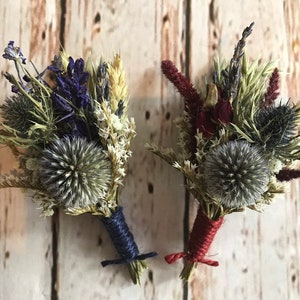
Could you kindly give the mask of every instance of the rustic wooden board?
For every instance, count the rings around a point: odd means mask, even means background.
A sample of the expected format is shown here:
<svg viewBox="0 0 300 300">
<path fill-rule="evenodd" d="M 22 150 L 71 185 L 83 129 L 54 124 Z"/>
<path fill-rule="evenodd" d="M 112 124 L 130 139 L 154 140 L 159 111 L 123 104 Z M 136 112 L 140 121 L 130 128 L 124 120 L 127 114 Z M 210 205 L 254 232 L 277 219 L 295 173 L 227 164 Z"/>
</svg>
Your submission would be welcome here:
<svg viewBox="0 0 300 300">
<path fill-rule="evenodd" d="M 36 207 L 22 191 L 15 189 L 0 190 L 0 275 L 0 299 L 14 300 L 19 299 L 51 299 L 52 278 L 51 273 L 52 261 L 52 242 L 51 219 L 43 219 L 39 217 L 40 213 Z M 14 40 L 17 45 L 22 45 L 22 49 L 29 59 L 33 57 L 38 68 L 48 63 L 50 58 L 49 54 L 58 49 L 56 13 L 57 9 L 55 1 L 46 3 L 34 1 L 11 1 L 0 1 L 1 29 L 0 49 L 3 50 L 9 40 Z M 12 156 L 7 148 L 0 146 L 0 171 L 4 173 L 17 166 Z M 1 75 L 1 86 L 0 93 L 2 102 L 10 92 L 10 87 Z M 13 64 L 5 62 L 1 56 L 1 74 L 13 70 Z"/>
<path fill-rule="evenodd" d="M 210 254 L 221 263 L 217 269 L 201 265 L 190 283 L 189 299 L 296 299 L 300 298 L 299 266 L 299 238 L 300 234 L 299 207 L 299 181 L 287 186 L 287 192 L 279 198 L 261 214 L 249 210 L 243 213 L 237 213 L 226 217 L 224 224 L 211 247 Z M 299 98 L 299 87 L 296 83 L 299 76 L 299 7 L 300 1 L 194 1 L 191 6 L 190 57 L 190 76 L 194 82 L 201 80 L 215 55 L 221 54 L 223 58 L 230 59 L 237 41 L 243 29 L 253 21 L 255 22 L 254 31 L 247 42 L 246 51 L 249 59 L 270 59 L 278 61 L 278 65 L 282 73 L 282 98 L 285 102 L 290 97 L 293 102 L 297 102 Z M 207 8 L 205 18 L 199 23 L 199 11 L 203 11 L 203 7 Z"/>
<path fill-rule="evenodd" d="M 85 58 L 91 53 L 94 58 L 112 58 L 113 52 L 120 52 L 126 69 L 131 103 L 129 113 L 135 118 L 137 126 L 137 136 L 133 144 L 133 154 L 121 198 L 128 223 L 142 252 L 156 250 L 160 255 L 156 258 L 148 260 L 149 268 L 143 275 L 141 286 L 131 285 L 125 266 L 100 267 L 100 260 L 116 257 L 115 252 L 103 227 L 96 218 L 88 215 L 72 217 L 58 211 L 53 218 L 39 219 L 39 212 L 23 192 L 13 189 L 0 190 L 0 299 L 16 300 L 21 299 L 109 299 L 146 299 L 187 300 L 206 299 L 210 300 L 227 299 L 300 299 L 300 258 L 299 181 L 287 186 L 287 193 L 280 197 L 262 214 L 249 211 L 228 216 L 209 252 L 221 265 L 217 268 L 199 266 L 189 285 L 184 285 L 178 278 L 182 266 L 181 262 L 169 266 L 163 260 L 164 255 L 183 249 L 185 192 L 183 186 L 183 178 L 169 166 L 144 149 L 145 142 L 153 142 L 163 146 L 175 146 L 177 131 L 173 121 L 182 111 L 182 103 L 174 89 L 162 76 L 160 70 L 160 61 L 167 58 L 173 60 L 181 71 L 188 73 L 193 82 L 201 82 L 217 52 L 229 59 L 241 32 L 252 20 L 256 25 L 247 45 L 247 53 L 250 58 L 270 58 L 279 60 L 278 64 L 283 73 L 282 92 L 284 100 L 289 95 L 293 101 L 297 101 L 300 93 L 299 80 L 300 76 L 299 61 L 300 46 L 299 29 L 299 15 L 300 1 L 235 1 L 231 0 L 167 1 L 160 0 L 152 1 L 95 1 L 68 0 L 64 1 L 16 0 L 12 3 L 0 0 L 1 32 L 0 49 L 4 49 L 9 40 L 14 40 L 38 67 L 46 66 L 59 48 L 59 40 L 71 56 Z M 6 148 L 0 148 L 0 172 L 5 173 L 16 164 Z M 0 97 L 2 101 L 9 92 L 9 86 L 1 79 Z M 191 199 L 190 208 L 190 224 L 193 220 L 196 205 Z M 2 60 L 1 72 L 12 70 L 11 66 Z"/>
</svg>

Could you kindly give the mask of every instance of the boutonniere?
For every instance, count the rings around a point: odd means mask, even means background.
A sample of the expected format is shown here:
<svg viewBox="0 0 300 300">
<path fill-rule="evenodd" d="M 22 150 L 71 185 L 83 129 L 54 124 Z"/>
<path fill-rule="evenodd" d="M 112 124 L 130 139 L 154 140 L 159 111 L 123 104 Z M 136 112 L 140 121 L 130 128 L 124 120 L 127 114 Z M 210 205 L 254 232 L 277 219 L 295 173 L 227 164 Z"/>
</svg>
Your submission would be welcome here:
<svg viewBox="0 0 300 300">
<path fill-rule="evenodd" d="M 186 252 L 175 253 L 165 256 L 167 263 L 173 263 L 181 258 L 185 259 L 184 268 L 180 276 L 183 280 L 188 280 L 194 267 L 199 263 L 215 266 L 219 263 L 211 259 L 206 255 L 215 235 L 223 223 L 224 217 L 234 212 L 239 212 L 249 208 L 260 212 L 265 205 L 271 204 L 277 193 L 283 193 L 282 181 L 288 180 L 299 177 L 300 171 L 292 169 L 292 163 L 300 158 L 299 129 L 300 105 L 279 99 L 279 72 L 272 62 L 261 63 L 248 61 L 244 54 L 245 43 L 253 28 L 253 23 L 244 30 L 234 50 L 233 56 L 230 61 L 216 60 L 214 69 L 207 84 L 202 91 L 198 91 L 184 75 L 180 73 L 171 61 L 163 61 L 161 65 L 162 71 L 169 81 L 173 84 L 184 99 L 185 108 L 183 114 L 177 121 L 179 132 L 179 153 L 172 149 L 161 149 L 154 145 L 148 145 L 149 149 L 185 175 L 187 188 L 198 202 L 199 206 L 197 216 L 192 229 Z"/>
<path fill-rule="evenodd" d="M 99 218 L 106 228 L 121 259 L 103 261 L 101 265 L 118 264 L 128 264 L 130 274 L 134 283 L 139 282 L 141 273 L 147 266 L 144 259 L 157 255 L 153 252 L 141 254 L 126 223 L 120 202 L 120 189 L 126 173 L 127 160 L 131 155 L 131 142 L 135 135 L 135 121 L 127 115 L 128 102 L 127 85 L 120 55 L 115 55 L 112 61 L 100 61 L 95 65 L 90 58 L 86 62 L 81 58 L 75 60 L 64 52 L 55 56 L 51 64 L 40 73 L 32 63 L 32 72 L 26 66 L 26 58 L 12 40 L 5 49 L 2 57 L 14 63 L 16 74 L 6 73 L 5 77 L 12 85 L 12 95 L 5 100 L 1 107 L 1 115 L 0 142 L 10 148 L 19 163 L 19 168 L 0 176 L 0 187 L 19 187 L 33 190 L 33 199 L 40 207 L 44 216 L 52 215 L 55 207 L 60 207 L 68 214 L 75 216 L 85 213 L 89 213 Z"/>
</svg>

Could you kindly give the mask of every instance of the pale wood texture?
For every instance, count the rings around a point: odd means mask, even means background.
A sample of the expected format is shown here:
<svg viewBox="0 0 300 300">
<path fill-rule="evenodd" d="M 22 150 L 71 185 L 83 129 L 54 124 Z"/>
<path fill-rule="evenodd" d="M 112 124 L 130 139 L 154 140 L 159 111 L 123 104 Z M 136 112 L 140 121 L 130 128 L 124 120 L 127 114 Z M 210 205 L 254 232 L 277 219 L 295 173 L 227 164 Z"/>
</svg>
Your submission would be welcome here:
<svg viewBox="0 0 300 300">
<path fill-rule="evenodd" d="M 299 27 L 300 1 L 257 1 L 207 0 L 183 1 L 133 1 L 95 1 L 68 0 L 64 1 L 15 0 L 11 2 L 0 0 L 1 30 L 0 50 L 4 48 L 9 40 L 14 40 L 39 69 L 45 67 L 62 44 L 67 52 L 74 57 L 81 56 L 85 58 L 91 53 L 94 58 L 111 58 L 114 52 L 120 52 L 126 69 L 131 103 L 129 112 L 136 120 L 137 134 L 121 199 L 127 221 L 142 252 L 155 250 L 160 254 L 157 258 L 148 260 L 149 268 L 143 275 L 141 286 L 131 285 L 125 266 L 109 266 L 103 269 L 100 265 L 101 260 L 114 257 L 115 253 L 107 234 L 98 220 L 89 215 L 70 217 L 59 211 L 53 218 L 41 219 L 37 208 L 30 200 L 29 194 L 13 189 L 0 190 L 0 300 L 51 299 L 72 300 L 91 299 L 142 299 L 186 300 L 259 299 L 300 299 L 300 258 L 299 181 L 287 186 L 287 192 L 261 214 L 249 211 L 227 217 L 209 252 L 221 265 L 217 268 L 199 265 L 189 285 L 185 285 L 177 278 L 183 264 L 166 265 L 162 256 L 183 249 L 184 237 L 184 208 L 185 194 L 182 177 L 172 168 L 144 149 L 145 142 L 153 142 L 163 146 L 176 146 L 177 131 L 173 121 L 182 111 L 182 103 L 174 89 L 162 76 L 160 70 L 160 61 L 167 58 L 173 60 L 180 70 L 187 73 L 197 86 L 211 65 L 213 57 L 218 53 L 229 59 L 242 29 L 254 20 L 256 25 L 247 45 L 247 53 L 250 58 L 276 59 L 283 74 L 282 85 L 282 98 L 297 101 L 300 94 L 299 81 L 300 76 L 299 59 L 300 48 Z M 14 167 L 15 162 L 6 148 L 0 148 L 0 172 L 4 173 Z M 1 77 L 1 102 L 9 93 L 9 87 Z M 0 65 L 3 73 L 12 69 L 3 59 Z M 196 205 L 191 199 L 190 224 L 193 220 Z"/>
<path fill-rule="evenodd" d="M 39 217 L 39 212 L 36 207 L 22 191 L 14 189 L 0 190 L 0 284 L 0 299 L 51 299 L 51 286 L 52 242 L 51 219 L 43 219 Z M 55 1 L 47 3 L 43 1 L 11 1 L 0 1 L 1 26 L 0 33 L 1 38 L 0 45 L 1 50 L 9 40 L 14 40 L 18 45 L 22 45 L 24 53 L 29 53 L 28 59 L 34 57 L 37 67 L 47 64 L 53 52 L 59 49 L 58 43 L 56 14 L 59 9 L 56 5 Z M 1 163 L 1 173 L 4 173 L 17 166 L 7 148 L 1 146 L 0 151 Z M 1 75 L 1 101 L 9 94 L 10 87 Z M 1 58 L 1 74 L 11 69 L 11 65 Z"/>
</svg>

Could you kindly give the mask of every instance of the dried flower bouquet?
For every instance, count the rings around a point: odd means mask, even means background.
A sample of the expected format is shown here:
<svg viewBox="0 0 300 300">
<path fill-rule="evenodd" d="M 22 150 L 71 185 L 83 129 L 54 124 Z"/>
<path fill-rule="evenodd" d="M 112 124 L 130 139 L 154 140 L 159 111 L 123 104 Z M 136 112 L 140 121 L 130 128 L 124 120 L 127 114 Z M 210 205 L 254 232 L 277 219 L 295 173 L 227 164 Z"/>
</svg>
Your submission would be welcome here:
<svg viewBox="0 0 300 300">
<path fill-rule="evenodd" d="M 44 71 L 38 72 L 32 63 L 34 73 L 25 68 L 26 60 L 19 47 L 15 47 L 12 40 L 5 49 L 2 57 L 15 63 L 16 76 L 9 73 L 4 74 L 6 78 L 12 85 L 13 95 L 6 99 L 1 107 L 0 143 L 7 145 L 12 151 L 19 163 L 19 168 L 0 176 L 0 187 L 19 187 L 33 190 L 33 200 L 41 207 L 43 216 L 52 216 L 55 207 L 62 207 L 67 214 L 76 216 L 85 213 L 89 213 L 100 218 L 108 231 L 120 258 L 102 262 L 103 267 L 109 264 L 128 264 L 131 277 L 134 283 L 138 283 L 143 269 L 147 267 L 144 259 L 157 254 L 153 252 L 141 254 L 127 225 L 119 201 L 120 188 L 126 173 L 127 160 L 131 155 L 130 144 L 135 135 L 135 122 L 127 117 L 128 98 L 124 72 L 120 56 L 116 54 L 111 62 L 101 61 L 95 66 L 90 58 L 86 62 L 81 58 L 75 60 L 64 52 L 60 53 Z"/>
<path fill-rule="evenodd" d="M 292 163 L 300 158 L 300 140 L 299 136 L 300 108 L 299 104 L 295 105 L 281 101 L 275 103 L 279 96 L 279 72 L 272 62 L 260 63 L 247 61 L 244 54 L 245 39 L 252 33 L 253 23 L 244 30 L 241 38 L 235 48 L 232 59 L 228 62 L 223 62 L 216 60 L 211 80 L 205 87 L 204 92 L 198 92 L 183 74 L 179 72 L 171 61 L 163 61 L 161 67 L 164 74 L 172 83 L 184 98 L 185 108 L 183 116 L 176 122 L 180 131 L 179 144 L 181 150 L 178 154 L 172 149 L 160 149 L 154 145 L 148 145 L 149 149 L 185 175 L 187 188 L 199 203 L 199 207 L 196 219 L 191 232 L 186 252 L 175 253 L 164 257 L 168 263 L 172 263 L 181 258 L 185 258 L 184 268 L 180 276 L 183 280 L 188 280 L 194 267 L 199 263 L 217 266 L 219 262 L 209 259 L 206 255 L 215 235 L 222 224 L 224 216 L 234 212 L 243 211 L 246 207 L 260 212 L 266 204 L 270 204 L 276 194 L 284 192 L 282 182 L 299 177 L 299 170 L 290 169 Z"/>
</svg>

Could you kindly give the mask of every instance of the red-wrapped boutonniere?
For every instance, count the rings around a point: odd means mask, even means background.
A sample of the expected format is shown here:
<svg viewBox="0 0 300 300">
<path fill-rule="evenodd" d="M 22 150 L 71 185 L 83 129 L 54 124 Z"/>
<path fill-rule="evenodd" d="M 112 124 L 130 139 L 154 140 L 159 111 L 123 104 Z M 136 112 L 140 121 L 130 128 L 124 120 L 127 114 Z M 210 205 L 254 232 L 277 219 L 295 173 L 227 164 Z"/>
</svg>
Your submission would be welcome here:
<svg viewBox="0 0 300 300">
<path fill-rule="evenodd" d="M 183 280 L 188 280 L 194 267 L 199 263 L 217 266 L 219 262 L 209 259 L 206 255 L 215 235 L 222 224 L 224 216 L 234 212 L 242 211 L 246 208 L 261 211 L 264 205 L 270 204 L 277 193 L 283 192 L 281 181 L 289 180 L 300 176 L 298 170 L 289 169 L 292 163 L 300 158 L 300 148 L 299 127 L 300 107 L 289 102 L 285 103 L 281 100 L 276 104 L 279 94 L 279 72 L 272 62 L 262 63 L 247 61 L 244 55 L 245 39 L 252 33 L 253 23 L 245 29 L 235 48 L 233 56 L 229 62 L 215 61 L 215 71 L 211 75 L 211 82 L 206 85 L 204 93 L 198 92 L 183 74 L 179 72 L 171 61 L 163 61 L 161 67 L 164 74 L 173 84 L 184 98 L 185 108 L 183 115 L 177 122 L 180 131 L 179 140 L 181 150 L 178 154 L 172 149 L 160 149 L 154 145 L 146 146 L 153 152 L 184 174 L 187 188 L 199 203 L 198 213 L 190 235 L 187 251 L 168 255 L 164 258 L 170 264 L 181 258 L 185 259 L 184 268 L 180 276 Z"/>
</svg>

